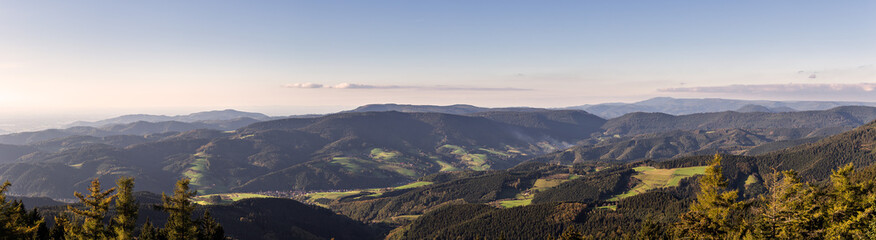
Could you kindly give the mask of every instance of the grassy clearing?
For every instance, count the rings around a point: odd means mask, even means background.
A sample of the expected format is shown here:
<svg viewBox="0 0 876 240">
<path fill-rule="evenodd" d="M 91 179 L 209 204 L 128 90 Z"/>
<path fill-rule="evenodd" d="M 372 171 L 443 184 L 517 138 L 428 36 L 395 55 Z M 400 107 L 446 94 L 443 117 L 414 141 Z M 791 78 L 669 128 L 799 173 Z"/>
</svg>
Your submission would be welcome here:
<svg viewBox="0 0 876 240">
<path fill-rule="evenodd" d="M 441 167 L 440 171 L 442 172 L 453 171 L 460 171 L 462 170 L 450 164 L 443 161 L 437 160 L 434 161 Z"/>
<path fill-rule="evenodd" d="M 255 198 L 273 198 L 270 196 L 258 194 L 244 193 L 225 193 L 223 194 L 214 194 L 202 195 L 192 198 L 193 202 L 202 205 L 225 204 L 230 204 L 230 203 L 244 199 Z M 209 198 L 213 196 L 218 196 L 223 200 L 218 203 L 210 202 Z"/>
<path fill-rule="evenodd" d="M 370 155 L 374 160 L 379 161 L 398 161 L 398 157 L 402 154 L 396 151 L 386 151 L 383 149 L 379 148 L 375 148 L 371 150 Z"/>
<path fill-rule="evenodd" d="M 191 180 L 191 185 L 193 188 L 201 193 L 214 193 L 227 191 L 227 187 L 213 180 L 205 175 L 209 169 L 209 160 L 208 162 L 209 155 L 201 152 L 194 154 L 196 158 L 191 164 L 190 162 L 189 168 L 183 171 L 183 175 Z"/>
<path fill-rule="evenodd" d="M 392 220 L 404 220 L 411 221 L 415 220 L 422 215 L 400 215 L 398 216 L 392 217 Z"/>
<path fill-rule="evenodd" d="M 450 149 L 452 154 L 459 155 L 467 154 L 467 150 L 466 152 L 462 147 L 454 145 L 451 145 L 447 144 L 449 145 L 444 145 L 439 148 L 445 148 Z"/>
<path fill-rule="evenodd" d="M 515 154 L 523 156 L 524 156 L 528 155 L 515 148 L 509 145 L 504 146 L 506 147 L 508 153 Z"/>
<path fill-rule="evenodd" d="M 433 184 L 433 182 L 421 181 L 416 181 L 418 182 L 413 182 L 405 185 L 394 187 L 387 189 L 383 189 L 379 188 L 371 189 L 359 190 L 362 192 L 370 192 L 373 194 L 366 195 L 362 197 L 377 197 L 382 196 L 385 192 L 397 190 L 410 189 Z"/>
<path fill-rule="evenodd" d="M 479 148 L 480 151 L 483 151 L 488 153 L 494 155 L 506 158 L 511 157 L 512 155 L 508 153 L 502 152 L 496 150 L 483 148 Z"/>
<path fill-rule="evenodd" d="M 331 201 L 350 196 L 361 194 L 368 194 L 356 198 L 369 197 L 379 197 L 384 193 L 389 191 L 415 188 L 433 184 L 433 182 L 417 181 L 419 182 L 413 182 L 405 185 L 389 188 L 383 188 L 361 189 L 354 190 L 341 192 L 319 192 L 306 194 L 305 197 L 309 202 L 315 202 L 321 199 L 329 200 Z"/>
<path fill-rule="evenodd" d="M 249 134 L 247 135 L 246 135 L 234 137 L 234 139 L 246 139 L 254 136 L 254 134 Z"/>
<path fill-rule="evenodd" d="M 543 191 L 548 189 L 553 188 L 563 183 L 573 179 L 579 178 L 580 176 L 573 174 L 558 174 L 544 178 L 537 179 L 531 188 L 519 193 L 512 199 L 502 200 L 497 203 L 502 207 L 506 208 L 530 205 L 534 196 L 536 192 Z"/>
<path fill-rule="evenodd" d="M 487 154 L 478 154 L 470 153 L 463 148 L 459 146 L 451 145 L 444 145 L 438 148 L 440 149 L 448 149 L 452 155 L 454 155 L 463 163 L 467 165 L 469 169 L 479 171 L 489 170 L 491 168 L 491 164 L 487 164 L 488 157 Z"/>
<path fill-rule="evenodd" d="M 569 180 L 567 179 L 537 179 L 533 186 L 532 190 L 536 190 L 541 191 L 551 188 L 555 187 Z"/>
<path fill-rule="evenodd" d="M 531 204 L 532 200 L 530 197 L 529 199 L 513 200 L 508 200 L 499 202 L 501 206 L 505 208 L 509 208 L 522 206 L 526 206 Z"/>
<path fill-rule="evenodd" d="M 418 181 L 416 182 L 415 182 L 400 186 L 393 188 L 394 190 L 398 190 L 414 188 L 425 186 L 433 184 L 433 182 L 422 181 Z"/>
<path fill-rule="evenodd" d="M 190 184 L 192 188 L 202 194 L 219 193 L 228 192 L 229 188 L 220 181 L 208 175 L 210 163 L 209 162 L 209 155 L 200 151 L 199 153 L 194 154 L 195 159 L 189 166 L 189 168 L 183 171 L 183 175 L 191 180 Z"/>
<path fill-rule="evenodd" d="M 747 186 L 747 185 L 754 184 L 759 182 L 759 179 L 753 175 L 749 175 L 746 180 L 744 184 Z"/>
<path fill-rule="evenodd" d="M 685 178 L 704 173 L 707 166 L 667 169 L 658 169 L 653 167 L 644 166 L 635 168 L 633 169 L 639 173 L 633 176 L 643 182 L 636 186 L 628 192 L 615 196 L 607 201 L 617 201 L 621 199 L 639 194 L 655 188 L 672 187 L 678 186 L 680 181 Z"/>
<path fill-rule="evenodd" d="M 358 194 L 362 192 L 361 190 L 352 190 L 354 191 L 338 192 L 321 192 L 309 194 L 305 195 L 312 199 L 319 199 L 321 198 L 334 200 L 337 199 L 344 197 L 353 195 Z"/>
<path fill-rule="evenodd" d="M 353 157 L 335 157 L 329 163 L 339 165 L 345 169 L 352 173 L 361 173 L 368 169 L 381 169 L 390 171 L 398 173 L 409 177 L 414 178 L 421 176 L 419 173 L 414 170 L 391 164 L 392 163 L 382 163 L 374 161 L 369 160 L 365 160 Z M 386 153 L 385 151 L 380 153 Z M 371 174 L 377 174 L 376 172 Z"/>
<path fill-rule="evenodd" d="M 696 167 L 679 168 L 673 173 L 672 177 L 668 183 L 666 187 L 673 187 L 678 186 L 682 179 L 696 175 L 700 175 L 705 173 L 705 169 L 709 166 L 700 166 Z"/>
</svg>

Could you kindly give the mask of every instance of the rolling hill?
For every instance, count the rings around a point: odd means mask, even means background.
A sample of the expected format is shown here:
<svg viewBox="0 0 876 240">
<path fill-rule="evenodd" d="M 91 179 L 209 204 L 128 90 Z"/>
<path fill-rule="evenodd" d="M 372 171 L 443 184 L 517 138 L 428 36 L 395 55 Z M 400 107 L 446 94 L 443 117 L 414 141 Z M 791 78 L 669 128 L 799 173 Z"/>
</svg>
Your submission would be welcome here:
<svg viewBox="0 0 876 240">
<path fill-rule="evenodd" d="M 487 108 L 461 104 L 445 106 L 427 105 L 390 104 L 368 104 L 370 105 L 361 106 L 354 109 L 341 112 L 381 112 L 392 111 L 412 113 L 417 112 L 445 113 L 447 114 L 464 115 L 483 112 L 498 111 L 544 111 L 545 109 L 522 107 L 502 108 Z"/>
<path fill-rule="evenodd" d="M 768 112 L 779 112 L 825 110 L 843 106 L 876 106 L 876 103 L 870 102 L 845 102 L 811 101 L 776 101 L 754 100 L 744 100 L 709 98 L 701 99 L 691 99 L 660 97 L 655 98 L 633 103 L 610 103 L 569 107 L 568 109 L 584 110 L 604 118 L 615 118 L 630 113 L 639 112 L 662 113 L 673 115 L 686 115 L 700 113 L 735 111 L 748 109 L 747 105 L 755 105 L 760 106 L 758 111 L 768 110 Z"/>
<path fill-rule="evenodd" d="M 240 118 L 228 120 L 215 120 L 195 122 L 182 122 L 176 121 L 154 122 L 140 121 L 123 124 L 112 124 L 99 127 L 90 127 L 82 126 L 63 129 L 53 129 L 31 132 L 25 132 L 2 135 L 0 135 L 0 144 L 4 144 L 25 145 L 62 138 L 74 136 L 81 136 L 104 137 L 118 135 L 135 135 L 140 136 L 154 134 L 184 132 L 199 129 L 211 129 L 227 131 L 237 129 L 260 121 L 250 118 Z"/>
<path fill-rule="evenodd" d="M 187 123 L 219 121 L 226 121 L 240 119 L 252 119 L 260 121 L 269 120 L 272 118 L 260 113 L 245 112 L 229 109 L 224 110 L 209 111 L 193 113 L 185 115 L 168 116 L 164 115 L 135 114 L 131 115 L 126 115 L 98 121 L 90 122 L 81 121 L 70 124 L 66 127 L 86 126 L 89 127 L 100 127 L 110 125 L 123 125 L 138 122 L 183 122 Z"/>
<path fill-rule="evenodd" d="M 533 158 L 543 161 L 568 163 L 586 161 L 626 162 L 647 159 L 662 159 L 718 152 L 742 154 L 753 148 L 763 152 L 806 142 L 798 139 L 815 139 L 855 127 L 876 116 L 876 107 L 842 107 L 829 110 L 781 113 L 750 113 L 728 112 L 676 116 L 661 114 L 635 113 L 608 121 L 582 111 L 566 110 L 498 111 L 459 115 L 435 113 L 370 112 L 334 114 L 315 118 L 294 118 L 252 123 L 234 131 L 200 130 L 175 133 L 192 123 L 138 123 L 100 128 L 74 127 L 81 132 L 106 134 L 120 132 L 134 135 L 86 136 L 68 136 L 35 142 L 27 146 L 10 148 L 8 157 L 0 166 L 0 178 L 24 183 L 15 185 L 12 190 L 15 194 L 67 198 L 70 192 L 82 189 L 92 177 L 110 181 L 119 176 L 130 175 L 143 179 L 137 187 L 154 192 L 167 191 L 173 180 L 184 177 L 191 178 L 194 187 L 204 193 L 348 189 L 389 187 L 413 181 L 423 176 L 445 171 L 506 169 Z M 54 130 L 35 134 L 27 138 L 33 140 Z M 166 133 L 146 134 L 150 129 Z"/>
<path fill-rule="evenodd" d="M 167 191 L 173 180 L 183 177 L 191 178 L 193 186 L 205 193 L 236 191 L 253 192 L 257 191 L 334 189 L 389 186 L 413 180 L 430 173 L 462 169 L 486 170 L 512 167 L 526 158 L 568 146 L 597 131 L 603 120 L 581 111 L 535 111 L 516 116 L 537 122 L 511 124 L 482 117 L 431 113 L 372 112 L 337 114 L 308 119 L 287 119 L 255 123 L 229 133 L 212 130 L 198 130 L 168 136 L 156 135 L 139 138 L 129 137 L 69 137 L 32 144 L 42 151 L 23 156 L 8 164 L 0 164 L 0 178 L 24 183 L 15 185 L 11 191 L 16 194 L 35 196 L 68 197 L 73 190 L 80 191 L 92 177 L 110 181 L 119 176 L 127 175 L 138 177 L 138 189 L 156 192 Z"/>
</svg>

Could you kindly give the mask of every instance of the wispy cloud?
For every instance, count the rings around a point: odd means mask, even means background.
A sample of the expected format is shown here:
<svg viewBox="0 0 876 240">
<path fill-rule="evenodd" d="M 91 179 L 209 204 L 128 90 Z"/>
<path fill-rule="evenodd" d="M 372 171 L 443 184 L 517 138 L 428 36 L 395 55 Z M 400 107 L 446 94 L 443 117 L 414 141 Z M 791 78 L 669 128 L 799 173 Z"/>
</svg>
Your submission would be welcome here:
<svg viewBox="0 0 876 240">
<path fill-rule="evenodd" d="M 839 84 L 802 84 L 790 83 L 788 84 L 773 84 L 751 85 L 733 85 L 721 86 L 699 87 L 689 87 L 671 88 L 657 89 L 661 92 L 686 93 L 727 93 L 750 94 L 766 94 L 770 93 L 785 94 L 793 93 L 794 94 L 806 94 L 810 93 L 827 94 L 853 94 L 872 93 L 876 94 L 876 83 Z"/>
<path fill-rule="evenodd" d="M 306 83 L 298 83 L 288 84 L 284 85 L 284 87 L 291 88 L 322 88 L 325 86 L 321 84 L 312 83 L 308 82 Z"/>
<path fill-rule="evenodd" d="M 307 82 L 309 83 L 296 83 L 283 85 L 284 87 L 291 88 L 327 89 L 400 89 L 423 90 L 448 91 L 529 91 L 533 89 L 519 88 L 504 88 L 482 87 L 456 86 L 437 85 L 433 86 L 402 85 L 374 85 L 350 83 L 342 83 L 334 85 L 326 85 Z"/>
</svg>

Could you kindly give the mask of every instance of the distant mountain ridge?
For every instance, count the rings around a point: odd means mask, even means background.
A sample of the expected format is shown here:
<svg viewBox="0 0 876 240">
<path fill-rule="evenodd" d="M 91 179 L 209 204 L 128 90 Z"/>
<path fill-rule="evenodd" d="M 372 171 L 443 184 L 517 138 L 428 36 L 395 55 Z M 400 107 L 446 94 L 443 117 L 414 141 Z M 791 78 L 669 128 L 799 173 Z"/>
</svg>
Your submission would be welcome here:
<svg viewBox="0 0 876 240">
<path fill-rule="evenodd" d="M 786 112 L 795 110 L 799 111 L 824 110 L 842 106 L 876 106 L 876 102 L 852 102 L 830 101 L 784 101 L 750 100 L 721 99 L 717 98 L 688 99 L 664 97 L 659 97 L 633 103 L 607 103 L 591 105 L 585 105 L 569 107 L 566 109 L 574 109 L 583 110 L 595 115 L 605 118 L 615 118 L 629 113 L 638 112 L 656 112 L 674 115 L 682 115 L 700 113 L 744 110 L 750 110 L 750 105 L 754 105 L 764 107 L 759 110 L 767 110 L 770 112 Z"/>
<path fill-rule="evenodd" d="M 753 104 L 749 104 L 733 111 L 740 112 L 765 112 L 769 113 L 784 112 L 793 112 L 798 110 L 788 107 L 779 107 L 771 108 L 760 105 Z"/>
<path fill-rule="evenodd" d="M 163 133 L 174 132 L 184 132 L 199 129 L 210 129 L 227 131 L 237 129 L 260 121 L 252 118 L 237 118 L 228 120 L 218 120 L 191 122 L 168 121 L 162 122 L 157 122 L 139 121 L 130 123 L 105 125 L 100 127 L 80 126 L 72 127 L 64 129 L 52 129 L 30 132 L 25 132 L 0 135 L 0 144 L 26 145 L 54 139 L 75 136 L 81 136 L 104 137 L 118 135 L 135 135 L 140 136 Z"/>
<path fill-rule="evenodd" d="M 377 112 L 392 111 L 412 113 L 415 112 L 429 112 L 451 114 L 462 115 L 485 112 L 496 111 L 542 111 L 547 109 L 524 107 L 490 108 L 480 107 L 463 104 L 450 105 L 446 106 L 428 105 L 391 104 L 370 104 L 368 105 L 360 106 L 355 109 L 341 112 Z"/>
<path fill-rule="evenodd" d="M 223 121 L 246 118 L 262 121 L 271 119 L 273 118 L 262 113 L 244 112 L 231 109 L 225 109 L 227 110 L 222 110 L 199 112 L 183 115 L 170 116 L 162 115 L 139 114 L 125 115 L 113 118 L 93 122 L 79 121 L 68 125 L 68 127 L 82 126 L 99 127 L 117 124 L 127 124 L 137 122 L 169 122 L 173 121 L 178 122 L 185 122 L 189 123 L 194 122 L 219 121 Z"/>
</svg>

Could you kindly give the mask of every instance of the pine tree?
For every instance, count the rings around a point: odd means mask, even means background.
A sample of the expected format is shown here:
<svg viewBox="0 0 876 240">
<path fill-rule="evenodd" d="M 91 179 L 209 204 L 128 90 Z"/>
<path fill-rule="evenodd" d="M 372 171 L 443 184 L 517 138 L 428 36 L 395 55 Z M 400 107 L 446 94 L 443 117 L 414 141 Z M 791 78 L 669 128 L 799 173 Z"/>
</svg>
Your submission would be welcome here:
<svg viewBox="0 0 876 240">
<path fill-rule="evenodd" d="M 827 226 L 825 230 L 825 237 L 829 239 L 864 239 L 875 230 L 871 228 L 871 223 L 876 220 L 876 196 L 873 191 L 874 184 L 872 180 L 866 181 L 859 183 L 855 183 L 850 179 L 854 172 L 854 167 L 851 163 L 833 172 L 831 176 L 832 188 L 830 194 L 832 201 L 826 209 Z"/>
<path fill-rule="evenodd" d="M 197 226 L 191 218 L 192 213 L 195 207 L 189 199 L 196 195 L 196 191 L 189 191 L 190 179 L 182 179 L 177 181 L 173 196 L 169 198 L 166 194 L 162 193 L 162 199 L 163 203 L 159 208 L 169 213 L 169 217 L 165 226 L 166 237 L 170 240 L 184 240 L 195 239 L 197 236 Z"/>
<path fill-rule="evenodd" d="M 69 216 L 65 213 L 63 213 L 54 217 L 55 224 L 51 230 L 50 235 L 51 235 L 51 239 L 56 240 L 62 240 L 70 238 L 74 238 L 66 231 L 72 227 L 70 223 Z"/>
<path fill-rule="evenodd" d="M 584 238 L 582 234 L 576 229 L 574 225 L 569 225 L 561 234 L 559 238 L 561 240 L 583 240 Z"/>
<path fill-rule="evenodd" d="M 781 177 L 781 181 L 774 181 L 770 193 L 761 197 L 761 201 L 766 205 L 759 210 L 759 217 L 756 223 L 755 237 L 763 239 L 803 239 L 818 238 L 820 225 L 823 220 L 823 215 L 817 201 L 816 189 L 807 183 L 802 183 L 797 173 L 791 169 L 774 175 L 775 180 Z"/>
<path fill-rule="evenodd" d="M 122 177 L 117 181 L 118 191 L 116 195 L 116 215 L 113 219 L 113 230 L 115 234 L 115 239 L 120 240 L 130 240 L 134 237 L 133 233 L 136 226 L 136 221 L 138 213 L 138 207 L 132 195 L 133 187 L 134 183 L 132 178 L 126 178 Z"/>
<path fill-rule="evenodd" d="M 8 181 L 1 185 L 0 186 L 0 239 L 22 239 L 34 236 L 43 220 L 39 219 L 35 221 L 28 221 L 27 217 L 27 213 L 24 209 L 23 203 L 14 201 L 12 202 L 7 201 L 5 193 L 11 185 Z"/>
<path fill-rule="evenodd" d="M 648 215 L 643 222 L 641 228 L 637 233 L 635 239 L 640 240 L 647 240 L 664 239 L 666 238 L 665 233 L 662 226 L 658 223 L 654 221 L 652 216 Z"/>
<path fill-rule="evenodd" d="M 32 211 L 28 212 L 25 218 L 25 222 L 29 225 L 36 225 L 37 227 L 36 231 L 32 234 L 32 239 L 39 240 L 47 240 L 51 238 L 50 233 L 48 228 L 43 217 L 39 213 L 35 207 Z M 24 208 L 22 203 L 22 209 Z"/>
<path fill-rule="evenodd" d="M 202 217 L 198 222 L 200 226 L 198 231 L 199 239 L 202 240 L 220 240 L 225 239 L 224 230 L 222 226 L 214 219 L 210 215 L 209 211 L 205 211 Z"/>
<path fill-rule="evenodd" d="M 138 236 L 138 240 L 162 240 L 166 239 L 163 235 L 159 229 L 155 228 L 149 219 L 147 218 L 145 222 L 142 226 L 140 232 Z"/>
<path fill-rule="evenodd" d="M 681 219 L 675 229 L 675 233 L 676 237 L 684 239 L 725 239 L 730 238 L 731 234 L 738 230 L 734 221 L 733 211 L 740 208 L 741 204 L 736 201 L 738 197 L 738 190 L 726 191 L 727 183 L 723 176 L 721 166 L 722 157 L 716 153 L 712 164 L 705 170 L 705 174 L 700 180 L 700 191 L 697 195 L 697 199 L 690 207 L 689 211 L 681 216 Z"/>
<path fill-rule="evenodd" d="M 74 196 L 76 196 L 85 207 L 84 211 L 68 205 L 68 210 L 72 212 L 84 220 L 80 227 L 73 228 L 72 234 L 74 239 L 85 240 L 108 239 L 112 236 L 102 221 L 108 210 L 110 204 L 114 197 L 110 194 L 115 191 L 115 188 L 111 188 L 105 191 L 102 191 L 99 180 L 95 178 L 91 183 L 89 189 L 90 195 L 86 196 L 78 192 L 74 192 Z"/>
</svg>

